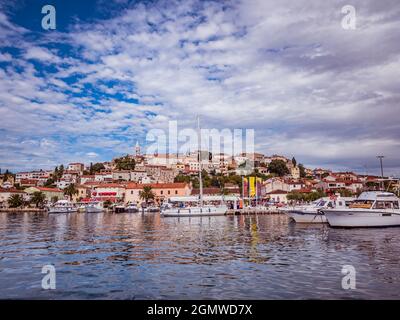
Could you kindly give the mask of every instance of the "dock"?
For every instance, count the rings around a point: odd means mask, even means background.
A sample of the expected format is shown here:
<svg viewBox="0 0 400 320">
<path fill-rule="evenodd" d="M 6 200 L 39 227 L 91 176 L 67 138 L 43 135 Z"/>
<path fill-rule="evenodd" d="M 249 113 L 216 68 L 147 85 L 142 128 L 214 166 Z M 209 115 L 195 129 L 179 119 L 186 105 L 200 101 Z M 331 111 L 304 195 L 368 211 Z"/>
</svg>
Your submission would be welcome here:
<svg viewBox="0 0 400 320">
<path fill-rule="evenodd" d="M 227 215 L 249 215 L 268 214 L 281 214 L 278 209 L 274 208 L 245 208 L 243 209 L 229 209 L 226 214 Z"/>
<path fill-rule="evenodd" d="M 17 213 L 43 213 L 47 212 L 47 209 L 37 208 L 0 208 L 0 212 Z"/>
</svg>

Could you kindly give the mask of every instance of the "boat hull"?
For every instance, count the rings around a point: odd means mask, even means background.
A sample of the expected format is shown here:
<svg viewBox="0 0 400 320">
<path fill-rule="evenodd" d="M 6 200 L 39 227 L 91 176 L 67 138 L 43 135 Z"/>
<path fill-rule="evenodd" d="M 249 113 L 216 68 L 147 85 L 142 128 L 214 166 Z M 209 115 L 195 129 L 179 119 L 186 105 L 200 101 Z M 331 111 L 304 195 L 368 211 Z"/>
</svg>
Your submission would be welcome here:
<svg viewBox="0 0 400 320">
<path fill-rule="evenodd" d="M 360 227 L 383 227 L 400 226 L 400 212 L 388 211 L 363 211 L 341 210 L 324 210 L 328 222 L 331 227 L 355 228 Z"/>
<path fill-rule="evenodd" d="M 191 208 L 178 208 L 166 209 L 161 212 L 161 214 L 165 217 L 184 217 L 205 216 L 222 216 L 226 214 L 228 209 L 224 206 L 220 206 L 222 207 L 214 207 L 206 208 L 208 207 L 198 208 L 197 207 Z"/>
<path fill-rule="evenodd" d="M 71 213 L 76 212 L 79 210 L 76 208 L 52 208 L 50 209 L 49 209 L 48 213 L 56 214 L 63 213 Z"/>
<path fill-rule="evenodd" d="M 297 223 L 327 223 L 327 220 L 324 214 L 318 213 L 314 213 L 306 212 L 299 210 L 290 210 L 285 212 L 286 215 L 292 219 Z"/>
</svg>

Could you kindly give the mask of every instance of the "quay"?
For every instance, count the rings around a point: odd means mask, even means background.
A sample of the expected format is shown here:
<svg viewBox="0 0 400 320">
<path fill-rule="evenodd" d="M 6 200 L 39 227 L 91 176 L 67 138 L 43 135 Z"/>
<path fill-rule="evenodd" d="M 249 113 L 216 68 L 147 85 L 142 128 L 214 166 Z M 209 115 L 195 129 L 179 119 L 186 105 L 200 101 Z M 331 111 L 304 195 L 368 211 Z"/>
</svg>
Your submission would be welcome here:
<svg viewBox="0 0 400 320">
<path fill-rule="evenodd" d="M 0 212 L 17 213 L 43 213 L 47 212 L 47 209 L 35 208 L 0 208 Z"/>
<path fill-rule="evenodd" d="M 229 209 L 226 214 L 227 215 L 247 215 L 266 214 L 264 215 L 271 214 L 281 214 L 278 209 L 274 208 L 264 208 L 260 207 L 262 208 L 254 208 L 234 209 Z"/>
</svg>

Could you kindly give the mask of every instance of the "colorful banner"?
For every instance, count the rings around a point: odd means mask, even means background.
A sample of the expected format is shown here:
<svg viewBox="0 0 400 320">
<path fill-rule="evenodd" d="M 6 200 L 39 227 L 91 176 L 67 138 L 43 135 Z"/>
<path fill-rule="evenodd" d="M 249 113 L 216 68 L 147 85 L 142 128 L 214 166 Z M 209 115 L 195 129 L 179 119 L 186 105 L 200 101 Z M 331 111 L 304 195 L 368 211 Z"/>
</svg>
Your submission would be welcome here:
<svg viewBox="0 0 400 320">
<path fill-rule="evenodd" d="M 255 197 L 256 195 L 256 179 L 255 177 L 250 177 L 249 179 L 249 183 L 250 187 L 249 189 L 250 193 L 250 197 Z"/>
</svg>

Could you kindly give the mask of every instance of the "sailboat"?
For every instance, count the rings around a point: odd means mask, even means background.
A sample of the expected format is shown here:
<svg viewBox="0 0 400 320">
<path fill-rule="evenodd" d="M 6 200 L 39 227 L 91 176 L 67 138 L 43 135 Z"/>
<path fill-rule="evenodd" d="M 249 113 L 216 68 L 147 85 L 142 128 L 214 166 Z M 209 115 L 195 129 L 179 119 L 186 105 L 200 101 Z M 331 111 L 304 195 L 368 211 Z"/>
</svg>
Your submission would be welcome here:
<svg viewBox="0 0 400 320">
<path fill-rule="evenodd" d="M 201 152 L 201 142 L 200 123 L 200 119 L 198 116 L 197 120 L 198 124 L 198 150 L 199 172 L 199 195 L 198 199 L 193 199 L 193 197 L 179 197 L 179 199 L 175 199 L 171 198 L 169 202 L 165 204 L 161 207 L 161 214 L 166 217 L 181 217 L 204 216 L 214 216 L 225 215 L 228 210 L 226 204 L 221 202 L 219 205 L 206 205 L 205 206 L 203 196 L 202 169 Z M 192 206 L 191 203 L 198 203 Z"/>
</svg>

